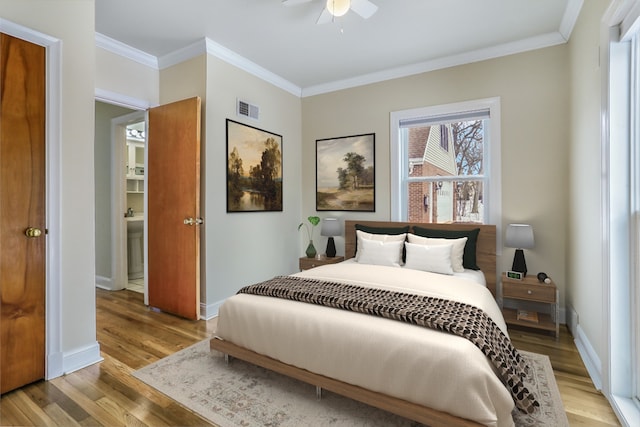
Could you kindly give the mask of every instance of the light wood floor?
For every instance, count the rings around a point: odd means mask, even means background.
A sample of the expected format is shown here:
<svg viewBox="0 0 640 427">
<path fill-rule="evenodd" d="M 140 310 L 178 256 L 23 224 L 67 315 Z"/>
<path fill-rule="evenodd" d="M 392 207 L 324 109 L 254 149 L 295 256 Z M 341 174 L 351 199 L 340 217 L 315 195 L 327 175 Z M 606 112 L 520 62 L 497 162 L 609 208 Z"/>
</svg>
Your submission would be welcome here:
<svg viewBox="0 0 640 427">
<path fill-rule="evenodd" d="M 215 321 L 189 321 L 149 309 L 143 305 L 143 295 L 130 291 L 109 292 L 97 289 L 97 335 L 104 361 L 73 373 L 47 382 L 41 381 L 3 395 L 0 401 L 0 426 L 211 426 L 208 422 L 131 376 L 131 372 L 210 336 L 215 328 Z M 559 340 L 533 333 L 512 331 L 511 336 L 517 348 L 549 355 L 571 426 L 604 426 L 619 425 L 607 401 L 594 387 L 579 357 L 571 336 L 564 328 Z"/>
</svg>

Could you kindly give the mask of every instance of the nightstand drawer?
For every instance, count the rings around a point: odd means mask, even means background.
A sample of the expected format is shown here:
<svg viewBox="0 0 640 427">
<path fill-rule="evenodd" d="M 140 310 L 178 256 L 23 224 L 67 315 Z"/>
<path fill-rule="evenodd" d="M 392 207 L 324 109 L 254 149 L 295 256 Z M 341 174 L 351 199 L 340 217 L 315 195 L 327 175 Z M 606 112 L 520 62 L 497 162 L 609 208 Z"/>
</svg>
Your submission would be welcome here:
<svg viewBox="0 0 640 427">
<path fill-rule="evenodd" d="M 523 283 L 517 283 L 503 282 L 503 298 L 509 298 L 522 299 L 532 301 L 555 303 L 556 293 L 555 287 L 547 285 L 535 285 Z"/>
</svg>

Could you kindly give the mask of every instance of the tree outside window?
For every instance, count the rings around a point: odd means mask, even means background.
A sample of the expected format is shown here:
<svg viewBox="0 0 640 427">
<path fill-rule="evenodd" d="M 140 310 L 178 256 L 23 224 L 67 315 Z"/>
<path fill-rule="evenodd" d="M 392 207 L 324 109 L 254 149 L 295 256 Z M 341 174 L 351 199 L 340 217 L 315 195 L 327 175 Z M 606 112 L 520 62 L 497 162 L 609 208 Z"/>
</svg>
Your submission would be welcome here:
<svg viewBox="0 0 640 427">
<path fill-rule="evenodd" d="M 408 128 L 406 134 L 408 141 L 408 206 L 407 213 L 409 222 L 429 222 L 433 223 L 454 222 L 483 222 L 484 198 L 484 120 L 472 120 L 413 127 Z"/>
</svg>

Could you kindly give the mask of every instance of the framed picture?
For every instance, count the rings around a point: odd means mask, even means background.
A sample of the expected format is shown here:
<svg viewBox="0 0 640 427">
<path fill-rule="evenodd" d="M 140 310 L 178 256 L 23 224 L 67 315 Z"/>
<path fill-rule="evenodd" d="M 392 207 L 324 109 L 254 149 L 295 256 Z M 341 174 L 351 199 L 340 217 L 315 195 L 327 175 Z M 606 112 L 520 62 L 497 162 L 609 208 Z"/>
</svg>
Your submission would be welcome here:
<svg viewBox="0 0 640 427">
<path fill-rule="evenodd" d="M 282 175 L 282 136 L 228 119 L 226 123 L 227 185 L 227 212 L 283 211 Z"/>
<path fill-rule="evenodd" d="M 375 133 L 325 139 L 316 140 L 316 211 L 352 211 L 375 212 Z"/>
</svg>

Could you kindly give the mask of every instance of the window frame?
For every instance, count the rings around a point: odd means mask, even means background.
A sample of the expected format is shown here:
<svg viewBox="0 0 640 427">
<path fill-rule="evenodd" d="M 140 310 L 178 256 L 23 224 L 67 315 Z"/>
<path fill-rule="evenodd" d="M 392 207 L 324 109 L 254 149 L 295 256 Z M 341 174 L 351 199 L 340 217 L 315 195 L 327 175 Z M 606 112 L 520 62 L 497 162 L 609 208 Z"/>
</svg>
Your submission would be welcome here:
<svg viewBox="0 0 640 427">
<path fill-rule="evenodd" d="M 401 134 L 407 128 L 401 128 L 400 123 L 407 120 L 452 115 L 465 112 L 481 110 L 489 110 L 489 119 L 485 128 L 485 144 L 484 148 L 485 178 L 486 186 L 484 196 L 485 208 L 483 222 L 487 224 L 495 224 L 497 228 L 497 236 L 501 236 L 501 150 L 500 97 L 482 99 L 403 110 L 391 112 L 390 117 L 390 131 L 391 217 L 391 221 L 407 221 L 407 203 L 409 178 L 403 174 L 409 170 L 407 150 L 406 144 L 402 144 Z"/>
<path fill-rule="evenodd" d="M 640 269 L 634 262 L 640 255 L 640 220 L 639 216 L 640 196 L 637 180 L 640 173 L 640 122 L 637 117 L 640 106 L 640 54 L 638 44 L 640 29 L 640 0 L 634 0 L 610 5 L 601 22 L 600 44 L 601 48 L 600 63 L 605 64 L 601 76 L 601 142 L 603 166 L 601 195 L 602 199 L 602 222 L 604 329 L 606 344 L 602 370 L 588 358 L 586 365 L 595 383 L 603 392 L 623 425 L 640 425 L 640 420 L 640 364 L 637 359 L 640 349 L 640 315 L 638 308 L 640 301 Z M 625 8 L 635 3 L 636 8 Z"/>
</svg>

